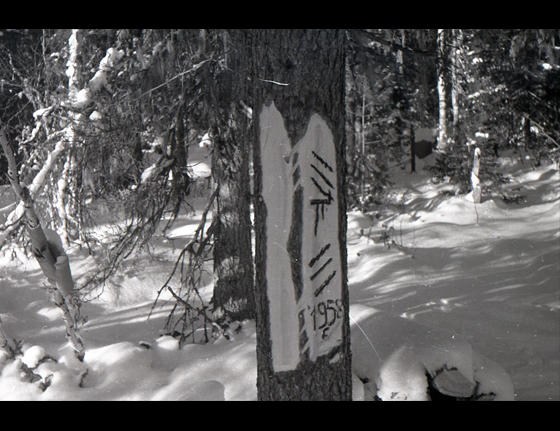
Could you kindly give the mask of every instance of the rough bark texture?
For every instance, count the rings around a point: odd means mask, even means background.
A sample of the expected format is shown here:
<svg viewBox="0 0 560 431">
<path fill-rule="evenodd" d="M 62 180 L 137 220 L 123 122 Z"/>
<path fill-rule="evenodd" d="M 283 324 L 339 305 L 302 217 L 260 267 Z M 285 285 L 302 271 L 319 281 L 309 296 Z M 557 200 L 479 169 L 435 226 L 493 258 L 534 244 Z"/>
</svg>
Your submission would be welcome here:
<svg viewBox="0 0 560 431">
<path fill-rule="evenodd" d="M 250 194 L 248 127 L 249 120 L 238 101 L 246 99 L 246 59 L 243 55 L 244 44 L 243 33 L 235 31 L 232 38 L 235 44 L 229 53 L 226 67 L 221 69 L 217 75 L 212 96 L 214 106 L 213 149 L 212 171 L 214 183 L 218 190 L 214 211 L 214 272 L 215 276 L 214 293 L 212 301 L 217 317 L 228 317 L 233 320 L 242 320 L 254 318 L 254 274 L 251 247 Z"/>
<path fill-rule="evenodd" d="M 263 176 L 267 174 L 267 166 L 261 166 L 260 150 L 258 143 L 254 149 L 255 187 L 254 193 L 256 242 L 255 250 L 257 325 L 258 396 L 260 400 L 351 400 L 351 368 L 350 335 L 348 311 L 349 306 L 347 285 L 345 172 L 344 61 L 344 32 L 333 30 L 254 30 L 249 32 L 252 51 L 249 56 L 253 62 L 249 78 L 253 85 L 253 139 L 256 143 L 260 132 L 259 113 L 264 105 L 269 106 L 273 101 L 284 120 L 284 126 L 293 147 L 303 137 L 312 114 L 319 114 L 327 123 L 334 137 L 338 175 L 337 194 L 336 199 L 339 206 L 339 249 L 342 271 L 341 283 L 343 315 L 342 323 L 343 343 L 315 361 L 303 359 L 294 371 L 275 372 L 272 366 L 269 300 L 266 288 L 275 281 L 266 279 L 266 263 L 267 209 L 262 197 Z"/>
</svg>

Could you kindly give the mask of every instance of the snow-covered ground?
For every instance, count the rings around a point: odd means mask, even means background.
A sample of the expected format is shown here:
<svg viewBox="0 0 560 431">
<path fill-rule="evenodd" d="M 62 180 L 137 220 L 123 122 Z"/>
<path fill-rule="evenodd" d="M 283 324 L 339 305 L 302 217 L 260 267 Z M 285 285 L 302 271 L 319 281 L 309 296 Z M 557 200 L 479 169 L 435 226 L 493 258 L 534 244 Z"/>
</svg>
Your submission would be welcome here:
<svg viewBox="0 0 560 431">
<path fill-rule="evenodd" d="M 349 213 L 349 284 L 352 303 L 368 305 L 380 311 L 439 329 L 452 330 L 470 344 L 475 351 L 502 366 L 512 379 L 516 400 L 560 400 L 560 177 L 555 165 L 542 166 L 534 171 L 528 161 L 520 165 L 518 158 L 504 156 L 501 171 L 513 175 L 515 181 L 507 186 L 511 193 L 525 196 L 525 202 L 506 205 L 500 197 L 483 196 L 483 201 L 475 206 L 468 196 L 442 196 L 441 191 L 446 185 L 432 185 L 425 173 L 395 175 L 395 193 L 405 196 L 404 205 L 398 204 L 392 212 L 382 211 L 379 219 L 364 216 L 359 213 Z M 381 239 L 385 232 L 389 236 L 390 250 Z"/>
<path fill-rule="evenodd" d="M 408 174 L 398 170 L 394 173 L 396 204 L 373 215 L 354 212 L 348 214 L 349 285 L 353 316 L 367 336 L 364 342 L 355 344 L 354 361 L 370 379 L 365 395 L 374 381 L 381 399 L 423 399 L 427 374 L 446 368 L 438 383 L 444 385 L 461 371 L 458 387 L 465 390 L 477 384 L 507 398 L 511 382 L 515 400 L 560 400 L 560 176 L 554 164 L 532 169 L 528 162 L 521 164 L 516 157 L 503 156 L 501 172 L 513 174 L 515 182 L 507 186 L 516 194 L 525 196 L 525 202 L 507 205 L 499 197 L 483 196 L 483 202 L 475 206 L 466 196 L 446 196 L 440 192 L 448 186 L 431 184 L 428 172 Z M 188 344 L 179 349 L 175 338 L 159 335 L 172 304 L 160 300 L 147 321 L 157 291 L 164 282 L 182 246 L 197 226 L 196 217 L 184 217 L 174 230 L 154 244 L 152 255 L 130 259 L 99 298 L 84 305 L 82 312 L 89 319 L 80 332 L 86 348 L 85 363 L 77 361 L 64 337 L 65 331 L 59 312 L 43 287 L 44 279 L 37 263 L 16 250 L 6 248 L 0 252 L 0 314 L 7 337 L 23 341 L 23 356 L 13 361 L 0 360 L 0 400 L 253 400 L 257 398 L 256 383 L 255 329 L 253 322 L 245 322 L 241 331 L 228 340 L 223 337 L 211 344 Z M 93 263 L 84 250 L 73 249 L 68 252 L 73 273 L 78 285 Z M 22 377 L 22 363 L 32 369 L 37 378 Z M 205 301 L 211 297 L 211 281 L 203 293 Z M 356 395 L 365 396 L 356 378 Z M 359 333 L 353 323 L 353 338 Z M 45 380 L 51 383 L 43 392 Z"/>
</svg>

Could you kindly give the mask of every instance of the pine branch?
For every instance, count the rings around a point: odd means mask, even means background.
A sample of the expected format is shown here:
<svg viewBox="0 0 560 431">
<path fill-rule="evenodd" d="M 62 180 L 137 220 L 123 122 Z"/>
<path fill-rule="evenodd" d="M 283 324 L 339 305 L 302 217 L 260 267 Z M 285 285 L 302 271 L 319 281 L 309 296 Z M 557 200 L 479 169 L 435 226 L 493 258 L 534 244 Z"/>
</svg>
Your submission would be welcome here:
<svg viewBox="0 0 560 431">
<path fill-rule="evenodd" d="M 400 50 L 421 55 L 425 57 L 432 58 L 436 58 L 436 54 L 426 51 L 421 50 L 413 47 L 405 46 L 397 42 L 392 41 L 388 41 L 379 36 L 378 36 L 367 30 L 361 29 L 355 29 L 355 31 L 366 37 L 372 41 L 379 43 L 386 46 L 390 47 L 392 52 L 396 52 Z M 375 53 L 370 47 L 363 46 L 364 50 L 369 53 Z"/>
</svg>

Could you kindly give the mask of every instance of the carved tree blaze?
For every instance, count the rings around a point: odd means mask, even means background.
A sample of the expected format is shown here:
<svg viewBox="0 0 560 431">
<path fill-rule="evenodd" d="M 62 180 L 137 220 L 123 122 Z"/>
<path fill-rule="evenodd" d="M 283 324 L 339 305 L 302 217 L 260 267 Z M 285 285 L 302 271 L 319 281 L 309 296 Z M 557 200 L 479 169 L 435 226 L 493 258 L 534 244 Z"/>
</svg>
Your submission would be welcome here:
<svg viewBox="0 0 560 431">
<path fill-rule="evenodd" d="M 260 115 L 262 159 L 267 170 L 263 178 L 263 197 L 267 210 L 267 271 L 273 365 L 276 372 L 295 369 L 300 360 L 314 360 L 342 343 L 342 332 L 341 325 L 343 314 L 341 267 L 338 239 L 339 228 L 338 223 L 336 156 L 333 136 L 326 122 L 317 113 L 311 116 L 304 136 L 292 149 L 280 114 L 273 103 L 269 107 L 264 106 Z"/>
<path fill-rule="evenodd" d="M 259 400 L 351 400 L 352 388 L 346 236 L 346 170 L 344 90 L 346 32 L 333 29 L 257 29 L 248 31 L 249 47 L 246 57 L 251 59 L 250 77 L 253 104 L 254 164 L 255 290 L 257 352 L 257 387 Z"/>
</svg>

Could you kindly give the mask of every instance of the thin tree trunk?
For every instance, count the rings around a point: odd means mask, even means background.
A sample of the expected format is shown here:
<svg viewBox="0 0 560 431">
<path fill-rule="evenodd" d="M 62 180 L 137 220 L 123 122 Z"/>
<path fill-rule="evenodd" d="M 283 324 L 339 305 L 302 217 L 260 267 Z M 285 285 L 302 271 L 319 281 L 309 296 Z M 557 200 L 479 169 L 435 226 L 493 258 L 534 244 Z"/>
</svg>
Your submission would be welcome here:
<svg viewBox="0 0 560 431">
<path fill-rule="evenodd" d="M 448 30 L 444 29 L 438 29 L 437 44 L 438 42 L 438 78 L 437 83 L 439 106 L 438 140 L 437 147 L 439 151 L 445 152 L 447 149 L 448 141 L 447 118 L 447 86 L 446 82 L 447 76 L 446 70 L 447 66 L 447 54 L 448 50 L 446 45 L 448 37 L 447 36 Z"/>
<path fill-rule="evenodd" d="M 458 129 L 460 116 L 459 95 L 458 86 L 459 88 L 459 67 L 460 69 L 459 53 L 462 47 L 463 39 L 463 33 L 461 29 L 454 29 L 452 35 L 453 36 L 451 62 L 451 76 L 452 92 L 453 132 L 453 139 L 456 143 L 458 135 Z"/>
<path fill-rule="evenodd" d="M 411 163 L 411 173 L 416 171 L 416 167 L 415 160 L 416 162 L 415 143 L 415 136 L 413 124 L 412 122 L 409 123 L 410 137 L 410 143 Z"/>
<path fill-rule="evenodd" d="M 57 184 L 57 191 L 58 195 L 55 203 L 60 220 L 59 233 L 65 247 L 70 246 L 68 231 L 69 226 L 68 207 L 67 202 L 73 197 L 68 194 L 69 183 L 76 180 L 71 178 L 72 174 L 72 150 L 76 143 L 75 137 L 76 133 L 75 129 L 77 120 L 76 116 L 71 110 L 69 114 L 73 121 L 68 125 L 67 132 L 69 150 L 67 153 L 67 159 L 64 165 L 63 170 Z M 69 49 L 68 67 L 66 73 L 69 79 L 68 84 L 69 91 L 68 100 L 75 101 L 80 87 L 81 67 L 79 60 L 79 56 L 81 36 L 79 29 L 73 29 L 68 43 Z"/>
<path fill-rule="evenodd" d="M 365 141 L 365 108 L 366 104 L 365 102 L 366 98 L 365 87 L 365 82 L 364 84 L 364 91 L 362 97 L 362 105 L 361 128 L 361 156 L 362 160 L 361 179 L 361 210 L 363 214 L 365 211 L 365 182 L 366 178 L 365 171 L 366 162 Z"/>
<path fill-rule="evenodd" d="M 473 190 L 473 203 L 481 203 L 481 188 L 479 175 L 480 165 L 480 157 L 481 153 L 479 147 L 475 147 L 473 162 L 473 167 L 471 173 L 471 183 Z"/>
<path fill-rule="evenodd" d="M 0 353 L 3 353 L 5 357 L 9 357 L 10 355 L 10 348 L 8 340 L 6 335 L 2 327 L 2 319 L 0 314 Z M 2 357 L 0 354 L 0 364 L 2 364 Z"/>
<path fill-rule="evenodd" d="M 250 57 L 254 61 L 250 78 L 254 85 L 254 141 L 259 143 L 254 148 L 255 182 L 255 228 L 256 232 L 255 261 L 256 277 L 258 393 L 259 400 L 347 400 L 351 398 L 351 360 L 349 340 L 349 302 L 347 284 L 346 243 L 344 69 L 344 32 L 325 30 L 256 30 L 251 32 L 253 49 Z"/>
<path fill-rule="evenodd" d="M 83 342 L 77 334 L 76 323 L 68 307 L 67 303 L 70 298 L 74 286 L 67 257 L 64 252 L 60 238 L 56 233 L 52 232 L 55 236 L 46 236 L 34 208 L 33 200 L 28 189 L 20 184 L 14 155 L 9 145 L 5 131 L 0 122 L 0 144 L 9 163 L 8 176 L 14 191 L 23 204 L 27 220 L 27 230 L 31 238 L 32 250 L 45 276 L 54 289 L 56 304 L 60 309 L 66 326 L 68 338 L 74 349 L 79 360 L 84 360 L 84 349 Z"/>
</svg>

